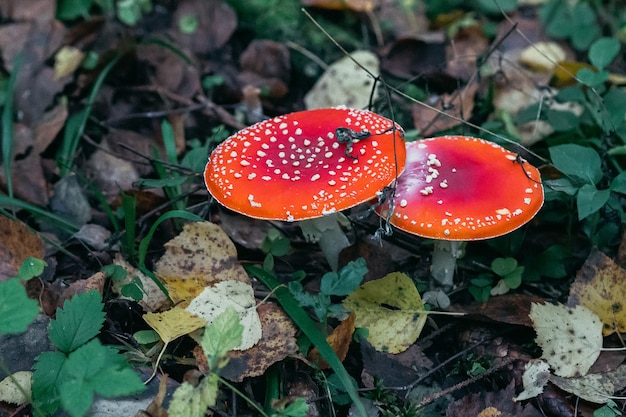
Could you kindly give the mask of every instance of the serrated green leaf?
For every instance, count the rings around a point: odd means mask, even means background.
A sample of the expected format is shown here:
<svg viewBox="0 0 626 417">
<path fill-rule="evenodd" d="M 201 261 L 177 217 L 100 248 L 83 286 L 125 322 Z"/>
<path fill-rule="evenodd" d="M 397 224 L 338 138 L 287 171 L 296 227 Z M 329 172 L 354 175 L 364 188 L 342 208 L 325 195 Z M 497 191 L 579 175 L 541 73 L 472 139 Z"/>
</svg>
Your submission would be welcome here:
<svg viewBox="0 0 626 417">
<path fill-rule="evenodd" d="M 337 273 L 332 272 L 324 274 L 321 282 L 320 291 L 324 294 L 328 295 L 345 296 L 351 294 L 361 283 L 365 275 L 368 271 L 365 260 L 363 258 L 359 258 L 350 262 Z"/>
<path fill-rule="evenodd" d="M 491 264 L 491 268 L 494 273 L 502 277 L 510 273 L 516 269 L 518 264 L 517 259 L 509 257 L 507 258 L 497 258 L 493 260 Z"/>
<path fill-rule="evenodd" d="M 72 352 L 66 360 L 57 380 L 58 388 L 62 407 L 74 417 L 81 417 L 89 410 L 95 393 L 105 397 L 110 397 L 133 394 L 143 391 L 145 387 L 140 379 L 125 361 L 123 357 L 114 348 L 102 345 L 98 339 L 93 339 Z"/>
<path fill-rule="evenodd" d="M 208 408 L 216 404 L 218 388 L 218 376 L 214 373 L 210 373 L 195 387 L 186 382 L 180 385 L 173 394 L 168 410 L 169 417 L 203 417 Z"/>
<path fill-rule="evenodd" d="M 564 144 L 551 147 L 549 149 L 551 159 L 556 168 L 565 174 L 572 176 L 588 184 L 596 184 L 602 177 L 601 160 L 599 155 L 594 149 L 574 144 Z"/>
<path fill-rule="evenodd" d="M 53 414 L 60 406 L 60 399 L 57 387 L 59 386 L 59 377 L 67 360 L 67 356 L 61 352 L 56 352 L 50 351 L 41 353 L 35 360 L 33 377 L 32 390 L 33 398 L 36 408 L 46 414 Z"/>
<path fill-rule="evenodd" d="M 82 417 L 88 412 L 93 402 L 94 396 L 94 392 L 83 380 L 77 379 L 67 380 L 61 381 L 58 389 L 62 408 L 66 411 L 73 417 Z"/>
<path fill-rule="evenodd" d="M 226 364 L 222 360 L 229 351 L 241 344 L 243 332 L 243 326 L 241 325 L 239 315 L 232 307 L 228 307 L 224 312 L 217 317 L 211 325 L 206 327 L 201 342 L 201 346 L 207 358 L 212 371 L 217 367 L 222 367 Z"/>
<path fill-rule="evenodd" d="M 599 69 L 602 69 L 608 66 L 615 58 L 619 52 L 621 47 L 620 42 L 614 38 L 602 37 L 604 38 L 597 39 L 591 46 L 589 50 L 589 59 L 592 65 Z"/>
<path fill-rule="evenodd" d="M 65 302 L 62 310 L 57 308 L 56 319 L 51 321 L 49 332 L 50 339 L 60 351 L 67 353 L 72 351 L 94 337 L 98 334 L 104 322 L 105 314 L 103 311 L 103 305 L 100 294 L 95 291 L 89 291 L 87 293 L 76 295 L 70 300 Z"/>
<path fill-rule="evenodd" d="M 9 334 L 20 333 L 24 332 L 39 313 L 38 303 L 28 297 L 25 289 L 18 278 L 12 278 L 0 284 L 0 335 Z"/>
<path fill-rule="evenodd" d="M 599 190 L 593 185 L 589 184 L 585 184 L 580 189 L 577 195 L 578 218 L 581 220 L 594 213 L 604 206 L 610 197 L 610 190 Z"/>
<path fill-rule="evenodd" d="M 38 276 L 42 274 L 47 263 L 41 259 L 29 257 L 24 260 L 18 271 L 18 278 L 21 280 L 26 281 Z"/>
</svg>

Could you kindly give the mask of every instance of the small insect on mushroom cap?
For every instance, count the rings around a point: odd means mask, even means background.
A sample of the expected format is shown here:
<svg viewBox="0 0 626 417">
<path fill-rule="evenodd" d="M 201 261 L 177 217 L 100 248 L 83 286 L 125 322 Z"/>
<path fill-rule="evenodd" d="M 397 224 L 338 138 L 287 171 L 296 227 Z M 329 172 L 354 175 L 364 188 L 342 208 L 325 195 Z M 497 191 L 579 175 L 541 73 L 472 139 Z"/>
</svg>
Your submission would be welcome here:
<svg viewBox="0 0 626 417">
<path fill-rule="evenodd" d="M 517 155 L 496 144 L 477 138 L 461 136 L 444 136 L 414 142 L 407 144 L 407 161 L 405 170 L 398 180 L 390 223 L 401 230 L 424 237 L 446 240 L 476 240 L 497 237 L 513 231 L 532 219 L 543 205 L 544 194 L 539 171 Z M 377 208 L 378 215 L 389 218 L 389 204 Z"/>
<path fill-rule="evenodd" d="M 212 152 L 205 170 L 205 182 L 210 193 L 220 203 L 230 209 L 254 218 L 293 221 L 318 217 L 349 208 L 372 198 L 399 175 L 404 168 L 406 151 L 401 127 L 384 117 L 369 111 L 341 108 L 327 108 L 292 113 L 266 120 L 241 130 L 227 139 Z"/>
</svg>

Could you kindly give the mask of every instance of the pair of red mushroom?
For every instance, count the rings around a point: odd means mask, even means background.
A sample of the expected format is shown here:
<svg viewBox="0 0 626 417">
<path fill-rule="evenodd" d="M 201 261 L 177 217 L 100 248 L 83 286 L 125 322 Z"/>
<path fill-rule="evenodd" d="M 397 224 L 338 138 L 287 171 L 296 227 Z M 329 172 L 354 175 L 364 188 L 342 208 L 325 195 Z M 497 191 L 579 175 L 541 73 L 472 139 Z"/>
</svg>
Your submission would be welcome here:
<svg viewBox="0 0 626 417">
<path fill-rule="evenodd" d="M 261 122 L 239 131 L 217 147 L 210 156 L 205 173 L 206 186 L 216 200 L 230 209 L 254 218 L 271 220 L 300 221 L 305 236 L 312 241 L 318 240 L 332 269 L 336 269 L 339 251 L 350 244 L 334 217 L 341 211 L 372 199 L 393 183 L 395 187 L 394 197 L 377 207 L 376 212 L 399 229 L 425 237 L 450 241 L 484 239 L 506 234 L 530 220 L 542 206 L 543 196 L 539 172 L 516 155 L 495 144 L 480 139 L 457 136 L 440 137 L 405 144 L 401 127 L 384 117 L 368 111 L 340 108 L 327 108 L 292 113 Z"/>
</svg>

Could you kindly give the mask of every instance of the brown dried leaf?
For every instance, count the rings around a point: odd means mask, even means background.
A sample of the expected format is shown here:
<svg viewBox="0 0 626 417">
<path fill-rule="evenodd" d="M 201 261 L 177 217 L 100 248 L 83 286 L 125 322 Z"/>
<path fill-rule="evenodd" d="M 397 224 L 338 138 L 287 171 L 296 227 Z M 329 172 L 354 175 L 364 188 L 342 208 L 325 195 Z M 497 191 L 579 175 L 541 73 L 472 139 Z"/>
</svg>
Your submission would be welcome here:
<svg viewBox="0 0 626 417">
<path fill-rule="evenodd" d="M 222 47 L 226 43 L 233 33 L 237 26 L 237 17 L 233 9 L 223 1 L 213 0 L 186 0 L 180 2 L 173 16 L 173 27 L 170 34 L 184 47 L 188 49 L 193 53 L 203 55 L 214 51 Z M 198 21 L 197 30 L 192 33 L 183 33 L 180 28 L 179 21 L 189 16 L 194 16 Z"/>
<path fill-rule="evenodd" d="M 335 328 L 327 337 L 327 341 L 336 353 L 339 359 L 343 361 L 346 357 L 355 327 L 356 316 L 353 312 Z M 313 363 L 317 363 L 320 369 L 327 369 L 330 367 L 326 361 L 321 357 L 318 350 L 315 348 L 309 352 L 308 357 Z"/>
<path fill-rule="evenodd" d="M 585 262 L 576 275 L 576 280 L 571 284 L 568 302 L 568 306 L 582 305 L 598 315 L 603 324 L 602 333 L 605 337 L 617 331 L 626 333 L 626 270 L 622 269 L 611 259 L 597 249 L 593 249 Z"/>
<path fill-rule="evenodd" d="M 540 303 L 546 300 L 537 296 L 522 294 L 507 294 L 499 296 L 490 297 L 488 301 L 483 303 L 474 303 L 468 306 L 452 305 L 446 310 L 448 311 L 468 314 L 470 319 L 475 318 L 472 316 L 479 316 L 479 318 L 510 324 L 532 327 L 532 322 L 529 317 L 532 302 L 533 303 Z"/>
<path fill-rule="evenodd" d="M 26 258 L 30 257 L 39 258 L 43 258 L 44 254 L 44 245 L 40 236 L 32 232 L 25 224 L 20 221 L 13 220 L 3 215 L 0 215 L 0 236 L 3 236 L 0 240 L 0 282 L 6 281 L 8 278 L 17 276 L 18 270 Z"/>
<path fill-rule="evenodd" d="M 221 376 L 231 380 L 241 382 L 243 378 L 263 375 L 269 366 L 297 352 L 297 346 L 295 336 L 297 329 L 293 323 L 280 307 L 272 303 L 266 303 L 258 306 L 257 311 L 261 320 L 262 332 L 261 338 L 256 345 L 249 349 L 242 351 L 229 351 L 229 362 L 220 372 Z M 206 372 L 206 368 L 202 371 Z"/>
<path fill-rule="evenodd" d="M 165 244 L 166 251 L 156 264 L 155 272 L 164 283 L 169 292 L 170 296 L 174 302 L 182 302 L 182 306 L 187 306 L 190 301 L 201 293 L 205 287 L 217 282 L 229 280 L 235 280 L 250 284 L 250 279 L 238 262 L 236 248 L 225 233 L 218 225 L 208 222 L 198 222 L 185 225 L 183 232 Z"/>
<path fill-rule="evenodd" d="M 351 10 L 357 12 L 372 12 L 379 2 L 376 0 L 300 0 L 303 6 L 320 8 L 332 10 Z"/>
<path fill-rule="evenodd" d="M 511 417 L 541 417 L 544 415 L 529 403 L 523 406 L 521 403 L 514 403 L 512 400 L 515 394 L 515 384 L 513 380 L 505 389 L 495 392 L 482 392 L 473 394 L 469 394 L 459 400 L 453 402 L 448 408 L 446 412 L 446 417 L 465 417 L 475 415 L 479 415 L 484 412 L 486 416 Z"/>
</svg>

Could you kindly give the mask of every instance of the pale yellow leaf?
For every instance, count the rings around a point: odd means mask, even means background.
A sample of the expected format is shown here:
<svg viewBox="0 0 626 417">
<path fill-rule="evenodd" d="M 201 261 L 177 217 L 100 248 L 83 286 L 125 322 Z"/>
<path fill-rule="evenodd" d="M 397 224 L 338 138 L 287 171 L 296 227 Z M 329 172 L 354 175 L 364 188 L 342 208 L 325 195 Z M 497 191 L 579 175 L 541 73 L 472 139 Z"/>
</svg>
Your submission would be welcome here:
<svg viewBox="0 0 626 417">
<path fill-rule="evenodd" d="M 576 378 L 565 378 L 552 375 L 549 380 L 563 390 L 578 396 L 582 399 L 588 401 L 595 403 L 602 404 L 606 403 L 610 397 L 614 394 L 615 388 L 611 380 L 607 378 L 604 374 L 590 374 Z"/>
<path fill-rule="evenodd" d="M 513 401 L 521 401 L 533 398 L 542 393 L 549 379 L 550 375 L 549 367 L 548 363 L 542 360 L 530 360 L 525 366 L 525 370 L 522 376 L 522 380 L 524 389 L 520 394 L 513 399 Z"/>
<path fill-rule="evenodd" d="M 184 335 L 204 327 L 207 323 L 205 319 L 192 314 L 179 306 L 176 306 L 169 310 L 161 313 L 146 313 L 143 317 L 147 324 L 154 329 L 166 344 Z"/>
<path fill-rule="evenodd" d="M 65 76 L 70 75 L 80 67 L 84 57 L 84 53 L 78 48 L 71 46 L 64 46 L 56 53 L 54 66 L 55 72 L 55 78 L 59 79 Z"/>
<path fill-rule="evenodd" d="M 28 397 L 23 394 L 31 395 L 31 384 L 32 372 L 28 371 L 17 371 L 12 376 L 8 376 L 0 382 L 0 401 L 18 405 L 22 405 L 29 401 Z"/>
<path fill-rule="evenodd" d="M 381 279 L 368 282 L 358 288 L 344 300 L 344 308 L 356 314 L 356 327 L 367 328 L 369 331 L 367 339 L 374 348 L 380 351 L 392 353 L 399 353 L 404 351 L 418 338 L 427 318 L 421 298 L 412 280 L 405 274 L 394 272 Z"/>
<path fill-rule="evenodd" d="M 530 316 L 537 334 L 535 341 L 542 348 L 543 356 L 553 369 L 556 375 L 564 377 L 572 377 L 585 375 L 596 360 L 602 347 L 602 324 L 597 315 L 583 306 L 569 307 L 562 305 L 532 303 Z"/>
<path fill-rule="evenodd" d="M 240 281 L 221 281 L 212 286 L 206 287 L 197 297 L 192 300 L 187 308 L 188 311 L 196 315 L 205 319 L 209 325 L 223 312 L 230 306 L 237 312 L 244 328 L 241 345 L 234 349 L 239 350 L 244 350 L 249 348 L 256 344 L 260 339 L 262 334 L 261 323 L 256 308 L 256 302 L 251 285 Z"/>
<path fill-rule="evenodd" d="M 353 52 L 348 57 L 344 57 L 332 64 L 318 80 L 314 86 L 305 96 L 304 100 L 307 110 L 344 105 L 351 108 L 367 108 L 374 83 L 374 79 L 359 67 L 354 61 L 358 62 L 375 75 L 379 75 L 379 61 L 376 55 L 371 52 L 362 50 Z"/>
</svg>

